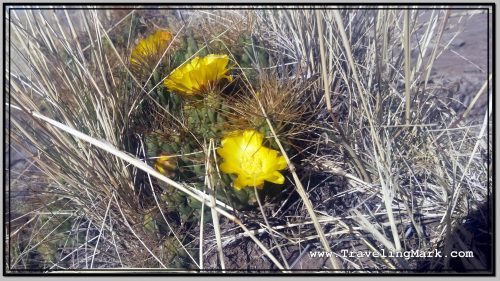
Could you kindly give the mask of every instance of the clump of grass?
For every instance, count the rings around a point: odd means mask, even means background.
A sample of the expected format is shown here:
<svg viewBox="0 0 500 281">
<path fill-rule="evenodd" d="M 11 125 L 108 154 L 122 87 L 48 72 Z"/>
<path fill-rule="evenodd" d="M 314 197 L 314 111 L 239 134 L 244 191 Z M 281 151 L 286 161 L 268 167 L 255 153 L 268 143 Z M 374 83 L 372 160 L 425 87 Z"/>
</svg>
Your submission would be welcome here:
<svg viewBox="0 0 500 281">
<path fill-rule="evenodd" d="M 361 9 L 346 11 L 319 11 L 319 17 L 310 11 L 281 11 L 283 20 L 279 24 L 269 21 L 262 33 L 266 42 L 272 42 L 276 48 L 286 56 L 295 58 L 297 66 L 306 63 L 311 72 L 321 74 L 323 79 L 316 84 L 316 92 L 332 93 L 322 101 L 325 108 L 333 108 L 329 115 L 321 115 L 316 121 L 323 130 L 319 129 L 318 148 L 307 160 L 317 172 L 345 177 L 348 181 L 347 187 L 339 187 L 335 195 L 318 189 L 332 189 L 328 183 L 311 190 L 310 196 L 319 196 L 318 201 L 329 200 L 330 204 L 320 203 L 330 218 L 338 221 L 331 231 L 341 233 L 349 230 L 349 234 L 334 236 L 346 242 L 337 244 L 336 249 L 376 250 L 382 248 L 387 249 L 428 251 L 445 248 L 450 242 L 450 234 L 471 209 L 479 209 L 490 192 L 487 182 L 491 180 L 484 165 L 489 162 L 484 158 L 474 156 L 481 142 L 485 150 L 488 146 L 484 129 L 489 112 L 484 112 L 485 121 L 478 124 L 476 120 L 462 120 L 459 127 L 455 122 L 457 113 L 452 101 L 446 101 L 445 85 L 431 85 L 429 77 L 436 56 L 448 42 L 440 42 L 449 14 L 445 11 L 434 11 L 428 20 L 421 21 L 422 11 L 395 12 L 390 10 L 370 11 Z M 416 260 L 362 258 L 357 260 L 362 268 L 383 269 L 419 269 Z M 323 25 L 323 40 L 316 40 L 319 35 L 316 29 L 318 17 Z M 445 259 L 434 262 L 446 269 L 450 260 Z M 414 60 L 409 58 L 407 53 L 420 53 Z M 346 260 L 344 266 L 358 268 Z M 284 30 L 290 31 L 284 36 L 278 34 Z M 324 58 L 325 62 L 321 65 L 318 58 Z M 487 268 L 483 259 L 482 269 Z M 330 211 L 327 206 L 335 206 Z"/>
<path fill-rule="evenodd" d="M 313 260 L 313 269 L 391 269 L 408 270 L 449 268 L 449 258 L 426 264 L 400 258 L 344 257 L 338 254 L 345 249 L 365 251 L 465 249 L 468 232 L 454 233 L 470 210 L 480 210 L 491 191 L 489 175 L 491 144 L 487 142 L 489 110 L 480 123 L 455 109 L 454 101 L 443 96 L 446 86 L 430 81 L 432 65 L 448 42 L 440 42 L 450 14 L 437 10 L 423 21 L 419 11 L 359 10 L 195 10 L 124 11 L 67 10 L 50 11 L 11 10 L 12 66 L 9 73 L 11 128 L 14 143 L 24 145 L 38 171 L 25 173 L 10 185 L 23 188 L 22 182 L 48 183 L 22 200 L 37 203 L 12 208 L 9 270 L 57 270 L 91 268 L 133 268 L 245 270 L 259 269 L 290 271 L 304 266 L 309 255 L 303 253 L 314 250 L 338 253 L 327 260 Z M 286 157 L 288 168 L 285 185 L 266 184 L 263 190 L 249 188 L 237 193 L 230 187 L 231 178 L 220 171 L 216 150 L 224 133 L 236 129 L 252 129 L 264 133 L 267 143 Z M 220 84 L 218 95 L 186 98 L 164 88 L 164 80 L 177 66 L 211 53 L 225 53 L 232 59 L 234 81 Z M 157 29 L 171 30 L 171 46 L 154 53 L 145 73 L 129 60 L 133 47 Z M 484 257 L 478 256 L 467 265 L 471 268 L 485 266 Z M 159 172 L 152 169 L 159 158 L 168 161 Z M 482 88 L 477 95 L 490 92 Z"/>
<path fill-rule="evenodd" d="M 70 208 L 78 213 L 73 230 L 63 228 L 63 232 L 73 244 L 55 249 L 61 253 L 71 249 L 69 256 L 59 255 L 60 260 L 51 260 L 51 269 L 60 269 L 60 261 L 78 259 L 69 268 L 85 268 L 102 267 L 105 260 L 112 260 L 109 267 L 121 267 L 125 264 L 141 267 L 153 264 L 152 260 L 158 260 L 161 249 L 153 248 L 156 238 L 149 235 L 140 227 L 145 215 L 135 189 L 134 179 L 137 172 L 121 160 L 105 154 L 101 150 L 46 123 L 28 118 L 30 112 L 42 112 L 46 117 L 59 121 L 76 130 L 98 139 L 104 140 L 112 146 L 125 149 L 129 142 L 128 136 L 130 107 L 134 104 L 134 98 L 127 89 L 134 83 L 125 70 L 127 66 L 123 64 L 126 50 L 115 48 L 106 28 L 101 24 L 99 11 L 81 10 L 71 14 L 64 10 L 54 14 L 44 10 L 12 10 L 12 51 L 22 56 L 21 61 L 26 65 L 20 66 L 13 60 L 10 76 L 11 90 L 11 103 L 21 110 L 14 110 L 12 120 L 14 140 L 25 141 L 38 148 L 35 156 L 36 166 L 41 169 L 51 182 L 37 197 L 43 203 L 52 197 L 68 199 Z M 27 246 L 17 259 L 11 260 L 11 270 L 19 269 L 25 256 L 29 256 L 31 248 Z M 34 222 L 38 221 L 37 209 L 30 211 L 27 215 L 37 217 Z M 123 32 L 128 25 L 117 25 L 114 29 Z M 83 24 L 76 27 L 73 23 L 80 16 Z M 82 240 L 84 244 L 85 260 L 81 255 Z M 82 41 L 90 42 L 88 46 L 81 46 Z M 143 250 L 150 253 L 142 258 Z M 42 239 L 31 243 L 43 243 Z"/>
</svg>

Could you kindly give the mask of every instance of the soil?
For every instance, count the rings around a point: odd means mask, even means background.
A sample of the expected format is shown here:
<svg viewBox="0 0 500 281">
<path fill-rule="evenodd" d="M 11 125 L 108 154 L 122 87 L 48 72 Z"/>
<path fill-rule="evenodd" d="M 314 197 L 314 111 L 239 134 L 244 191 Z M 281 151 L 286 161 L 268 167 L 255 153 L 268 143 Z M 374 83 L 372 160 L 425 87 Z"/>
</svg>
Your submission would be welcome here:
<svg viewBox="0 0 500 281">
<path fill-rule="evenodd" d="M 442 79 L 449 85 L 456 89 L 454 93 L 454 97 L 463 102 L 465 106 L 468 106 L 481 87 L 487 80 L 492 68 L 492 45 L 491 14 L 479 14 L 461 17 L 460 15 L 466 11 L 457 10 L 451 13 L 448 25 L 442 37 L 441 44 L 445 46 L 450 43 L 447 49 L 436 59 L 431 74 L 434 79 Z M 471 117 L 478 115 L 482 118 L 484 118 L 485 109 L 488 105 L 488 95 L 486 91 L 480 96 L 471 113 Z"/>
</svg>

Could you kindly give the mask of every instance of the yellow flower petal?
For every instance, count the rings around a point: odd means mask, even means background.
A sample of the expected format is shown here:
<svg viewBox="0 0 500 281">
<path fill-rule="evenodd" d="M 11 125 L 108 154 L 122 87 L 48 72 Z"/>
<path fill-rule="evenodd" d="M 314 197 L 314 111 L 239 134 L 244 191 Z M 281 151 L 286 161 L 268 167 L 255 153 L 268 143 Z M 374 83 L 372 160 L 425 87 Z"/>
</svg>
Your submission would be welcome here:
<svg viewBox="0 0 500 281">
<path fill-rule="evenodd" d="M 218 154 L 223 158 L 226 159 L 228 159 L 235 156 L 235 153 L 238 153 L 240 150 L 238 144 L 236 143 L 234 139 L 225 139 L 225 140 L 222 145 L 222 147 L 217 149 Z"/>
<path fill-rule="evenodd" d="M 277 184 L 283 184 L 285 179 L 283 175 L 278 171 L 287 167 L 286 162 L 284 157 L 279 155 L 278 151 L 262 146 L 264 136 L 259 132 L 251 130 L 237 131 L 228 134 L 221 142 L 221 147 L 217 149 L 217 153 L 225 160 L 219 166 L 222 172 L 230 174 L 236 174 L 237 178 L 233 184 L 236 189 L 240 189 L 246 186 L 253 187 L 253 186 L 261 188 L 266 180 Z"/>
<path fill-rule="evenodd" d="M 264 137 L 262 134 L 256 131 L 251 130 L 247 130 L 243 132 L 243 137 L 241 140 L 241 146 L 246 148 L 247 150 L 247 147 L 257 148 L 261 148 L 262 144 Z"/>
<path fill-rule="evenodd" d="M 243 176 L 238 176 L 234 182 L 233 183 L 233 187 L 238 190 L 240 190 L 241 189 L 247 185 L 247 181 L 245 180 Z"/>
<path fill-rule="evenodd" d="M 287 168 L 288 165 L 286 160 L 284 156 L 279 156 L 276 162 L 277 169 L 280 170 Z"/>
<path fill-rule="evenodd" d="M 166 173 L 165 172 L 164 168 L 159 164 L 157 163 L 155 163 L 154 168 L 159 172 L 162 174 Z"/>
<path fill-rule="evenodd" d="M 195 58 L 174 70 L 164 82 L 164 85 L 170 90 L 181 94 L 188 95 L 201 94 L 209 89 L 209 88 L 214 86 L 219 80 L 226 79 L 232 82 L 232 77 L 225 74 L 230 70 L 227 66 L 229 62 L 229 57 L 226 55 L 217 55 L 211 54 L 201 58 L 196 56 Z"/>
<path fill-rule="evenodd" d="M 283 184 L 285 180 L 284 176 L 280 173 L 280 172 L 276 171 L 272 173 L 266 180 L 273 183 L 278 184 Z"/>
<path fill-rule="evenodd" d="M 136 47 L 132 50 L 130 58 L 130 62 L 133 70 L 138 70 L 145 67 L 155 66 L 169 45 L 172 38 L 172 34 L 170 32 L 162 30 L 158 30 L 153 34 L 144 39 L 140 40 Z"/>
<path fill-rule="evenodd" d="M 284 169 L 287 167 L 287 163 L 285 158 L 284 156 L 280 156 L 278 151 L 272 149 L 268 149 L 267 153 L 269 154 L 265 157 L 267 157 L 270 159 L 276 159 L 272 161 L 272 164 L 275 169 L 280 170 Z"/>
<path fill-rule="evenodd" d="M 165 155 L 160 155 L 162 156 L 158 157 L 154 165 L 154 167 L 157 171 L 161 173 L 161 174 L 168 175 L 172 174 L 173 170 L 175 170 L 176 164 L 175 166 L 175 161 L 172 157 Z"/>
<path fill-rule="evenodd" d="M 228 174 L 232 173 L 236 173 L 239 170 L 238 167 L 235 166 L 230 163 L 226 162 L 224 162 L 220 164 L 219 167 L 221 171 Z"/>
</svg>

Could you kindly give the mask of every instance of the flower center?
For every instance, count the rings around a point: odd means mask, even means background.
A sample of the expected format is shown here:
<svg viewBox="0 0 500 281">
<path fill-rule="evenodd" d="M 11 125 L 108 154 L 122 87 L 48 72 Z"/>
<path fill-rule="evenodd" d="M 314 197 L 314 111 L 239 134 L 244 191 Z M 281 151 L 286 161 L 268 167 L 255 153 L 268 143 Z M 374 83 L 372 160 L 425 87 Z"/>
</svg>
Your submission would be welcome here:
<svg viewBox="0 0 500 281">
<path fill-rule="evenodd" d="M 261 173 L 262 173 L 263 164 L 261 159 L 258 157 L 253 156 L 255 155 L 244 155 L 241 163 L 241 167 L 248 175 L 255 176 Z"/>
</svg>

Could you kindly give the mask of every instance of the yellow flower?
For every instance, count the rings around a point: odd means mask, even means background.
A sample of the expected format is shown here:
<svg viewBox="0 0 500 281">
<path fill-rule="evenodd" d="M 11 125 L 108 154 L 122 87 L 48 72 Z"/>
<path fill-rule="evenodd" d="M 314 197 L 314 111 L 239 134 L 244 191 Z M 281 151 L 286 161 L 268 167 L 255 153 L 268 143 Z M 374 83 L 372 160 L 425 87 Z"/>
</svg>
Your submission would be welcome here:
<svg viewBox="0 0 500 281">
<path fill-rule="evenodd" d="M 157 159 L 154 165 L 154 168 L 159 172 L 167 176 L 173 176 L 173 171 L 175 168 L 175 164 L 172 160 L 172 157 L 165 155 L 160 155 Z"/>
<path fill-rule="evenodd" d="M 170 32 L 162 30 L 157 30 L 155 33 L 140 41 L 135 48 L 131 52 L 130 62 L 133 69 L 136 69 L 142 67 L 155 67 L 161 57 L 169 45 L 172 38 L 172 34 Z"/>
<path fill-rule="evenodd" d="M 228 55 L 220 55 L 210 54 L 202 58 L 197 57 L 174 70 L 164 82 L 165 85 L 169 90 L 177 92 L 181 94 L 192 95 L 203 93 L 213 87 L 220 80 L 224 78 L 232 82 L 232 77 L 226 74 L 229 70 L 227 67 L 229 60 Z"/>
<path fill-rule="evenodd" d="M 264 181 L 280 184 L 284 183 L 284 176 L 278 171 L 285 169 L 287 165 L 285 158 L 277 153 L 278 151 L 262 146 L 263 139 L 263 135 L 257 131 L 249 130 L 243 131 L 235 131 L 222 139 L 222 147 L 217 149 L 217 153 L 224 159 L 223 163 L 219 166 L 222 172 L 230 174 L 236 174 L 237 177 L 233 184 L 236 189 L 240 189 L 246 186 L 253 187 L 262 188 Z"/>
</svg>

